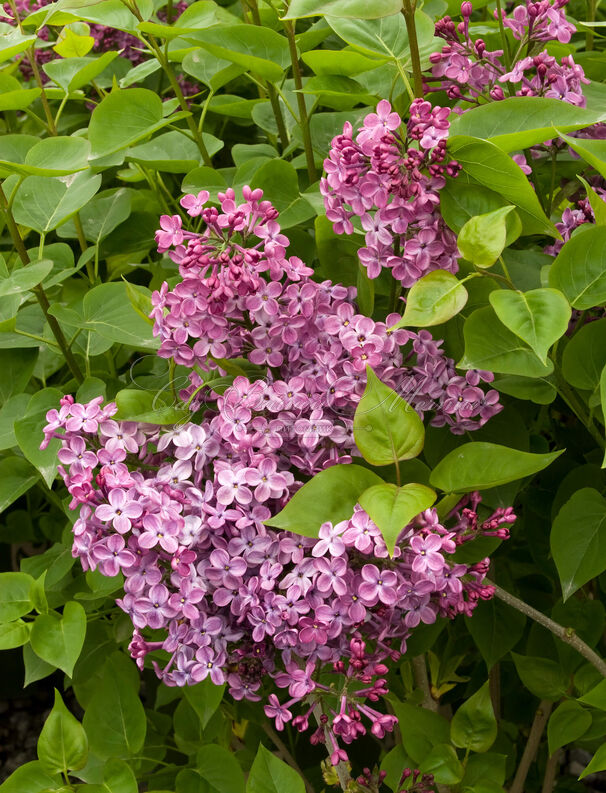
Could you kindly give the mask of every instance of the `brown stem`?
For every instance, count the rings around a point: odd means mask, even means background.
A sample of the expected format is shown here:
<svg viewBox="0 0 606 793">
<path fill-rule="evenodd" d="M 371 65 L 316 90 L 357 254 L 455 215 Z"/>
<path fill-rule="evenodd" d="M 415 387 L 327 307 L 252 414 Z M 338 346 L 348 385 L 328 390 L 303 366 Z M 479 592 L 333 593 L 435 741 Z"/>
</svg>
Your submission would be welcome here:
<svg viewBox="0 0 606 793">
<path fill-rule="evenodd" d="M 295 39 L 295 22 L 285 21 L 284 26 L 288 40 L 295 86 L 299 113 L 299 121 L 302 133 L 308 174 L 310 183 L 316 182 L 317 178 L 312 144 L 310 132 L 309 120 L 305 100 L 305 96 L 300 92 L 303 86 L 302 81 L 302 76 Z"/>
<path fill-rule="evenodd" d="M 602 676 L 606 678 L 606 662 L 574 632 L 573 628 L 561 625 L 518 598 L 512 595 L 493 583 L 485 579 L 485 583 L 495 588 L 495 596 L 548 629 L 562 641 L 571 646 L 599 671 Z"/>
<path fill-rule="evenodd" d="M 408 35 L 413 79 L 414 91 L 415 97 L 420 98 L 424 95 L 423 83 L 421 65 L 415 19 L 415 7 L 416 3 L 413 5 L 410 0 L 404 0 L 402 12 L 404 16 Z"/>
<path fill-rule="evenodd" d="M 313 788 L 287 747 L 278 734 L 267 721 L 263 721 L 262 728 L 276 747 L 278 751 L 278 756 L 298 773 L 304 782 L 306 793 L 314 793 Z"/>
<path fill-rule="evenodd" d="M 32 290 L 43 312 L 47 322 L 72 374 L 78 383 L 82 383 L 84 379 L 82 373 L 59 324 L 54 316 L 49 313 L 50 305 L 46 293 L 41 285 L 37 285 Z M 0 186 L 0 205 L 4 213 L 11 238 L 24 267 L 32 263 L 9 206 L 2 186 Z"/>
<path fill-rule="evenodd" d="M 414 679 L 416 684 L 423 692 L 423 701 L 422 706 L 426 709 L 434 712 L 438 712 L 438 704 L 432 696 L 427 671 L 425 656 L 420 654 L 412 659 L 412 666 Z"/>
<path fill-rule="evenodd" d="M 548 759 L 545 770 L 541 793 L 552 793 L 555 783 L 560 761 L 561 750 L 557 749 Z"/>
<path fill-rule="evenodd" d="M 531 765 L 534 760 L 540 744 L 542 735 L 554 703 L 547 700 L 542 700 L 536 712 L 524 750 L 512 784 L 508 793 L 524 793 L 524 787 L 527 775 Z"/>
</svg>

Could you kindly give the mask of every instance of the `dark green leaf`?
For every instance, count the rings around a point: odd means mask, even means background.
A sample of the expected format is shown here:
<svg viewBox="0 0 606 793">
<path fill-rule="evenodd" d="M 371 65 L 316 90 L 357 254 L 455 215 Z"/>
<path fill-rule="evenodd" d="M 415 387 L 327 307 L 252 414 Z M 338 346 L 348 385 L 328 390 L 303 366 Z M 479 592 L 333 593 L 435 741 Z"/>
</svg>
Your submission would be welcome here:
<svg viewBox="0 0 606 793">
<path fill-rule="evenodd" d="M 561 290 L 573 307 L 582 310 L 606 303 L 606 226 L 587 224 L 582 227 L 564 244 L 549 271 L 549 286 Z"/>
<path fill-rule="evenodd" d="M 559 511 L 553 523 L 550 540 L 553 557 L 559 574 L 564 600 L 568 599 L 577 589 L 606 570 L 606 501 L 599 492 L 591 488 L 582 488 L 574 493 Z"/>
<path fill-rule="evenodd" d="M 473 617 L 466 617 L 465 619 L 468 629 L 489 669 L 514 647 L 522 636 L 526 621 L 525 616 L 496 598 L 485 601 L 480 601 L 474 610 Z"/>
<path fill-rule="evenodd" d="M 591 714 L 585 710 L 574 700 L 562 702 L 552 714 L 548 722 L 547 731 L 549 750 L 550 755 L 560 748 L 579 739 L 591 725 Z"/>
<path fill-rule="evenodd" d="M 512 652 L 511 654 L 519 676 L 525 687 L 540 699 L 556 701 L 560 699 L 566 692 L 568 685 L 567 678 L 559 664 L 549 659 L 544 658 L 520 655 Z"/>
<path fill-rule="evenodd" d="M 83 768 L 87 761 L 88 753 L 88 741 L 83 727 L 66 707 L 59 693 L 55 688 L 55 696 L 54 707 L 45 722 L 39 737 L 37 747 L 38 757 L 43 768 L 49 774 L 62 774 L 67 775 L 68 771 L 75 771 Z"/>
<path fill-rule="evenodd" d="M 9 622 L 23 616 L 31 611 L 32 605 L 29 594 L 34 580 L 31 576 L 21 572 L 4 572 L 0 574 L 0 623 L 4 623 Z"/>
<path fill-rule="evenodd" d="M 487 752 L 495 741 L 497 734 L 497 724 L 493 709 L 489 691 L 489 685 L 487 681 L 483 686 L 464 702 L 457 710 L 451 722 L 450 732 L 452 741 L 455 746 L 476 752 Z"/>
</svg>

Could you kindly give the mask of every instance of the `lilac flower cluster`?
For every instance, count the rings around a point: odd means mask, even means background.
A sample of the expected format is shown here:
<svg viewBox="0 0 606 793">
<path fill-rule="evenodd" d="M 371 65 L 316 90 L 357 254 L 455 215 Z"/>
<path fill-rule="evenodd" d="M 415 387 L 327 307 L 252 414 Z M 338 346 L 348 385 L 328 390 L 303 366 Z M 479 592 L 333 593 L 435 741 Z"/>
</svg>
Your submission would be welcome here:
<svg viewBox="0 0 606 793">
<path fill-rule="evenodd" d="M 569 240 L 573 232 L 580 226 L 586 223 L 595 223 L 595 216 L 589 200 L 586 196 L 582 196 L 570 206 L 566 208 L 563 212 L 561 221 L 556 223 L 555 225 L 562 238 L 561 240 L 556 240 L 550 245 L 544 248 L 544 252 L 555 257 L 559 252 L 565 243 Z M 590 185 L 601 200 L 606 203 L 606 183 L 602 177 L 598 176 L 594 176 L 589 179 Z"/>
<path fill-rule="evenodd" d="M 460 168 L 455 161 L 445 164 L 450 108 L 432 107 L 429 102 L 417 98 L 412 104 L 405 131 L 401 130 L 402 120 L 385 99 L 378 103 L 377 112 L 366 116 L 363 127 L 354 138 L 352 124 L 346 123 L 342 134 L 333 139 L 329 156 L 323 164 L 327 175 L 319 182 L 327 214 L 336 233 L 354 234 L 353 218 L 358 218 L 365 235 L 366 246 L 359 250 L 358 255 L 370 279 L 376 278 L 383 268 L 391 268 L 393 277 L 405 287 L 409 287 L 431 270 L 442 269 L 455 273 L 458 269 L 456 237 L 445 224 L 439 212 L 439 191 L 444 184 L 444 172 L 454 177 Z"/>
<path fill-rule="evenodd" d="M 395 720 L 372 705 L 385 693 L 386 663 L 405 652 L 407 636 L 420 623 L 433 623 L 437 617 L 471 613 L 478 599 L 492 596 L 492 588 L 481 583 L 488 569 L 488 560 L 474 565 L 456 564 L 448 560 L 459 544 L 480 535 L 505 537 L 515 517 L 511 509 L 500 509 L 484 520 L 478 519 L 479 494 L 466 495 L 443 523 L 432 508 L 403 529 L 391 559 L 378 528 L 358 505 L 351 518 L 337 524 L 323 523 L 317 540 L 267 528 L 263 522 L 276 513 L 299 485 L 288 468 L 297 462 L 285 460 L 263 432 L 241 427 L 232 408 L 246 411 L 263 400 L 265 384 L 239 378 L 218 402 L 215 416 L 169 429 L 113 420 L 117 406 L 96 399 L 84 406 L 65 396 L 58 410 L 49 411 L 45 439 L 61 438 L 60 471 L 80 515 L 74 525 L 74 552 L 85 569 L 98 569 L 106 576 L 124 573 L 124 595 L 118 602 L 136 627 L 129 648 L 141 667 L 150 652 L 158 675 L 169 685 L 189 685 L 209 677 L 215 684 L 227 683 L 233 698 L 258 701 L 264 677 L 270 676 L 278 688 L 289 690 L 285 703 L 271 692 L 265 710 L 280 730 L 287 721 L 306 731 L 311 713 L 327 695 L 334 699 L 311 740 L 328 742 L 333 764 L 347 758 L 337 741 L 348 743 L 366 732 L 365 718 L 378 738 L 392 728 Z M 319 683 L 315 675 L 327 662 L 339 676 L 332 687 Z M 148 641 L 142 633 L 145 629 L 162 630 L 164 635 Z M 292 707 L 303 702 L 303 712 L 293 719 Z"/>
<path fill-rule="evenodd" d="M 130 651 L 142 668 L 148 654 L 159 676 L 169 685 L 189 685 L 209 677 L 215 683 L 226 682 L 233 698 L 259 701 L 266 677 L 289 693 L 286 702 L 270 691 L 264 710 L 280 730 L 288 722 L 305 731 L 312 713 L 319 723 L 310 740 L 326 743 L 334 765 L 348 757 L 342 747 L 369 730 L 381 738 L 396 721 L 376 704 L 386 692 L 387 663 L 405 651 L 408 634 L 419 624 L 472 611 L 478 599 L 492 596 L 492 588 L 482 583 L 489 563 L 455 564 L 450 557 L 459 544 L 481 535 L 505 537 L 515 516 L 510 508 L 479 517 L 479 495 L 467 495 L 443 521 L 430 509 L 403 529 L 391 558 L 377 527 L 358 504 L 349 519 L 322 525 L 315 540 L 265 526 L 308 477 L 331 465 L 348 463 L 358 454 L 353 437 L 353 414 L 364 390 L 367 365 L 436 425 L 461 433 L 479 427 L 501 409 L 497 392 L 480 388 L 493 374 L 474 370 L 461 377 L 428 331 L 389 330 L 400 315 L 378 322 L 356 312 L 355 289 L 311 280 L 312 270 L 295 256 L 287 256 L 289 241 L 278 224 L 278 213 L 260 191 L 245 187 L 239 204 L 232 189 L 219 196 L 219 207 L 209 205 L 207 191 L 180 200 L 200 230 L 187 231 L 180 216 L 162 216 L 157 248 L 178 263 L 181 281 L 170 291 L 166 283 L 152 296 L 154 331 L 161 341 L 159 354 L 193 370 L 181 396 L 196 414 L 196 421 L 168 428 L 115 420 L 116 406 L 96 399 L 84 406 L 67 397 L 48 416 L 44 444 L 61 437 L 60 470 L 79 516 L 74 525 L 74 552 L 87 570 L 97 568 L 105 575 L 124 574 L 124 596 L 118 601 L 135 625 Z M 419 105 L 418 137 L 442 134 Z M 327 687 L 318 677 L 328 663 L 336 681 Z M 214 370 L 218 370 L 224 387 L 214 389 Z M 225 374 L 234 369 L 255 374 Z"/>
<path fill-rule="evenodd" d="M 220 360 L 244 357 L 252 364 L 270 368 L 269 383 L 255 383 L 251 394 L 236 383 L 222 398 L 224 421 L 244 439 L 250 433 L 253 445 L 259 443 L 261 432 L 272 447 L 290 455 L 300 469 L 312 474 L 330 462 L 339 462 L 341 453 L 356 453 L 352 435 L 352 416 L 365 385 L 367 364 L 422 415 L 431 411 L 433 426 L 448 426 L 457 434 L 479 427 L 500 409 L 497 391 L 484 392 L 479 384 L 493 381 L 490 372 L 470 371 L 461 377 L 428 331 L 388 330 L 400 317 L 394 313 L 381 323 L 355 312 L 355 289 L 309 279 L 313 271 L 295 256 L 286 257 L 289 242 L 277 223 L 277 212 L 262 196 L 262 191 L 243 188 L 244 202 L 236 203 L 233 189 L 219 195 L 220 207 L 206 206 L 208 192 L 185 196 L 181 202 L 191 216 L 202 219 L 202 232 L 184 231 L 181 216 L 163 216 L 156 237 L 160 251 L 167 252 L 178 263 L 182 281 L 170 292 L 166 284 L 152 296 L 154 332 L 161 340 L 159 354 L 191 369 L 220 366 Z M 180 393 L 196 409 L 208 395 L 199 371 L 192 371 L 190 387 Z"/>
<path fill-rule="evenodd" d="M 544 96 L 559 99 L 583 108 L 586 102 L 582 92 L 582 85 L 589 83 L 581 66 L 575 63 L 572 56 L 565 56 L 559 61 L 545 51 L 532 53 L 539 43 L 555 40 L 564 43 L 569 41 L 576 28 L 567 20 L 563 9 L 568 0 L 541 0 L 514 7 L 511 17 L 503 16 L 503 23 L 521 43 L 511 69 L 507 70 L 502 60 L 503 50 L 488 51 L 482 38 L 471 40 L 469 27 L 472 5 L 468 0 L 461 5 L 463 20 L 457 26 L 448 15 L 436 23 L 436 34 L 447 42 L 440 52 L 431 54 L 432 75 L 439 82 L 427 90 L 446 91 L 450 98 L 478 104 L 479 98 L 497 100 L 505 99 L 507 86 L 515 87 L 515 96 Z M 518 55 L 525 49 L 529 54 L 518 60 Z"/>
</svg>

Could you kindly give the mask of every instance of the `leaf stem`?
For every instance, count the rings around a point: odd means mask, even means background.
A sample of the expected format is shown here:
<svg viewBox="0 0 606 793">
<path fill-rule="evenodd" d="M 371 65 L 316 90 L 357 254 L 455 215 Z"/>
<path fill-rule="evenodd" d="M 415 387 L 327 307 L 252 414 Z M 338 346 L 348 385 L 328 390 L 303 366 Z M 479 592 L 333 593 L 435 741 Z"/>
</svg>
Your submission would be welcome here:
<svg viewBox="0 0 606 793">
<path fill-rule="evenodd" d="M 512 784 L 508 793 L 524 793 L 524 788 L 527 775 L 531 765 L 535 758 L 540 744 L 542 735 L 552 709 L 553 703 L 548 700 L 542 700 L 538 706 L 524 750 Z"/>
<path fill-rule="evenodd" d="M 295 23 L 290 21 L 284 21 L 284 26 L 288 40 L 291 59 L 293 76 L 296 92 L 299 114 L 299 123 L 301 130 L 303 139 L 307 168 L 310 184 L 315 182 L 317 178 L 309 122 L 304 94 L 300 92 L 303 87 L 301 71 L 295 37 Z"/>
<path fill-rule="evenodd" d="M 507 72 L 511 71 L 511 55 L 509 47 L 509 43 L 507 39 L 503 21 L 503 14 L 501 4 L 501 0 L 496 0 L 496 6 L 499 29 L 502 42 L 504 58 Z"/>
<path fill-rule="evenodd" d="M 588 645 L 576 634 L 573 628 L 563 626 L 551 619 L 528 604 L 485 578 L 485 583 L 495 588 L 495 596 L 512 607 L 524 614 L 546 628 L 562 641 L 572 647 L 606 678 L 606 662 Z"/>
<path fill-rule="evenodd" d="M 415 11 L 416 1 L 414 4 L 409 0 L 404 0 L 402 10 L 405 20 L 408 35 L 415 97 L 419 98 L 423 97 L 424 92 L 421 65 L 415 19 Z"/>
<path fill-rule="evenodd" d="M 50 304 L 45 291 L 41 285 L 36 285 L 32 290 L 44 314 L 46 320 L 72 374 L 78 383 L 82 383 L 84 378 L 75 357 L 72 352 L 60 326 L 56 318 L 49 313 Z M 0 206 L 4 213 L 11 238 L 24 267 L 28 266 L 31 262 L 30 258 L 8 203 L 3 189 L 0 184 Z"/>
</svg>

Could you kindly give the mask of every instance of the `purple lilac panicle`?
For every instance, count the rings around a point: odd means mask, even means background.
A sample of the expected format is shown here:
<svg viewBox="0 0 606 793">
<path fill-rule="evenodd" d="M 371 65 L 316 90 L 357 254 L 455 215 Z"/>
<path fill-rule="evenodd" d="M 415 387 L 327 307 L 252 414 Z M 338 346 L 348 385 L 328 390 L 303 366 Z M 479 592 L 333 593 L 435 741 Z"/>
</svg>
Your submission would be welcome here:
<svg viewBox="0 0 606 793">
<path fill-rule="evenodd" d="M 319 183 L 327 214 L 336 233 L 352 234 L 354 230 L 353 219 L 357 217 L 365 233 L 366 247 L 360 249 L 358 255 L 370 279 L 376 278 L 384 267 L 391 269 L 393 277 L 405 287 L 409 287 L 431 270 L 443 269 L 454 273 L 458 271 L 456 237 L 443 221 L 439 211 L 439 191 L 444 184 L 444 174 L 457 175 L 459 168 L 455 161 L 445 164 L 450 108 L 432 107 L 429 102 L 417 98 L 411 105 L 409 120 L 403 132 L 401 119 L 385 99 L 378 103 L 377 112 L 367 115 L 362 128 L 355 136 L 351 124 L 346 123 L 342 134 L 333 139 L 329 156 L 324 163 L 326 175 Z"/>
<path fill-rule="evenodd" d="M 259 190 L 244 189 L 241 204 L 231 189 L 219 195 L 219 208 L 207 205 L 208 192 L 183 197 L 182 206 L 203 223 L 198 234 L 184 229 L 181 216 L 163 216 L 157 238 L 159 249 L 177 261 L 182 280 L 170 291 L 165 283 L 153 296 L 154 331 L 161 341 L 159 354 L 194 369 L 182 396 L 195 412 L 205 408 L 201 421 L 168 428 L 115 421 L 116 406 L 97 399 L 84 406 L 67 397 L 49 415 L 44 440 L 61 437 L 60 471 L 80 515 L 75 524 L 73 552 L 86 568 L 125 575 L 124 596 L 118 601 L 135 625 L 130 650 L 141 668 L 148 653 L 159 676 L 169 685 L 193 684 L 208 677 L 217 684 L 226 682 L 234 699 L 260 700 L 263 680 L 269 677 L 289 694 L 285 702 L 271 692 L 265 709 L 280 730 L 287 721 L 304 731 L 317 704 L 326 710 L 311 741 L 326 742 L 334 764 L 347 757 L 342 747 L 370 729 L 378 738 L 393 727 L 394 719 L 375 707 L 385 692 L 386 663 L 404 653 L 409 632 L 419 624 L 472 611 L 477 601 L 493 593 L 483 582 L 488 564 L 457 565 L 449 558 L 459 544 L 484 533 L 505 538 L 515 517 L 510 508 L 479 519 L 477 493 L 465 497 L 444 522 L 430 509 L 404 529 L 391 559 L 378 528 L 358 505 L 348 520 L 323 525 L 316 540 L 269 528 L 263 522 L 282 508 L 304 479 L 333 464 L 350 462 L 357 453 L 352 433 L 353 413 L 364 389 L 366 363 L 436 425 L 448 425 L 456 434 L 479 427 L 500 410 L 497 391 L 484 391 L 480 383 L 492 381 L 491 373 L 471 371 L 460 377 L 429 332 L 389 331 L 399 314 L 378 323 L 356 312 L 354 289 L 311 280 L 312 271 L 296 256 L 287 257 L 289 242 L 278 224 L 278 214 Z M 224 358 L 244 358 L 258 368 L 256 380 L 239 374 L 221 394 L 203 383 L 204 369 L 220 368 Z M 329 663 L 341 682 L 330 690 L 318 682 L 318 672 Z M 162 637 L 145 638 L 146 629 L 162 630 Z"/>
</svg>

